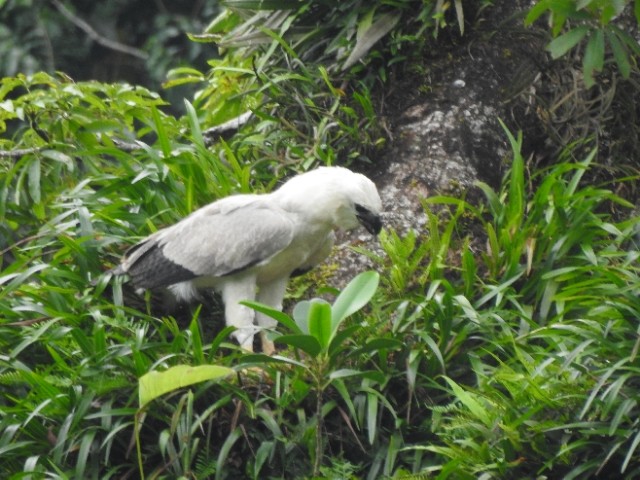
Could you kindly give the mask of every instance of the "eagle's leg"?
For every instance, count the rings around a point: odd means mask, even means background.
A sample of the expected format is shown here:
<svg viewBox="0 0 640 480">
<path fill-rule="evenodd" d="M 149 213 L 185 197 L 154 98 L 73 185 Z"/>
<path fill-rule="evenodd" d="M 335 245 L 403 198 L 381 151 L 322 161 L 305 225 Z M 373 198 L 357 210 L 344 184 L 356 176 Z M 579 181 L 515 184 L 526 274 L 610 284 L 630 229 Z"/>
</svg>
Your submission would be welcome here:
<svg viewBox="0 0 640 480">
<path fill-rule="evenodd" d="M 284 278 L 273 281 L 265 285 L 260 286 L 257 297 L 258 301 L 263 304 L 278 310 L 282 310 L 282 302 L 285 294 L 288 278 Z M 256 322 L 260 329 L 260 335 L 262 348 L 262 352 L 267 355 L 272 355 L 275 351 L 275 346 L 272 340 L 268 339 L 268 330 L 274 330 L 277 324 L 276 320 L 264 314 L 258 312 L 256 315 Z"/>
<path fill-rule="evenodd" d="M 225 316 L 227 325 L 235 327 L 237 329 L 231 334 L 242 348 L 251 352 L 253 351 L 253 340 L 257 329 L 254 324 L 255 311 L 248 307 L 240 304 L 241 301 L 253 301 L 256 297 L 255 276 L 245 276 L 237 279 L 229 279 L 222 288 L 222 295 L 225 306 Z"/>
</svg>

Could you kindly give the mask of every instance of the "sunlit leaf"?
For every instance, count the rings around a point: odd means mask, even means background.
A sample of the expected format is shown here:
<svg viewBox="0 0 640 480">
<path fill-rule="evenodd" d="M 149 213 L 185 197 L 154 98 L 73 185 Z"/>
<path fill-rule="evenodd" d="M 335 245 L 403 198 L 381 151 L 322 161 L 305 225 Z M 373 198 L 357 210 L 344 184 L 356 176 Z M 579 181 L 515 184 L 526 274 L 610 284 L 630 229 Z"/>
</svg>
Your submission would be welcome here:
<svg viewBox="0 0 640 480">
<path fill-rule="evenodd" d="M 309 318 L 308 322 L 309 334 L 316 338 L 322 349 L 326 349 L 330 343 L 332 335 L 331 307 L 326 301 L 311 301 L 309 312 L 308 311 Z"/>
<path fill-rule="evenodd" d="M 335 301 L 332 307 L 332 331 L 335 332 L 341 322 L 347 317 L 364 307 L 372 298 L 378 286 L 379 280 L 379 273 L 372 271 L 368 271 L 360 274 L 350 281 Z"/>
<path fill-rule="evenodd" d="M 236 373 L 232 369 L 225 367 L 214 365 L 202 365 L 196 366 L 182 365 L 178 365 L 163 371 L 153 371 L 146 374 L 139 378 L 139 405 L 141 408 L 159 396 L 183 387 L 210 380 L 215 380 L 220 381 Z"/>
</svg>

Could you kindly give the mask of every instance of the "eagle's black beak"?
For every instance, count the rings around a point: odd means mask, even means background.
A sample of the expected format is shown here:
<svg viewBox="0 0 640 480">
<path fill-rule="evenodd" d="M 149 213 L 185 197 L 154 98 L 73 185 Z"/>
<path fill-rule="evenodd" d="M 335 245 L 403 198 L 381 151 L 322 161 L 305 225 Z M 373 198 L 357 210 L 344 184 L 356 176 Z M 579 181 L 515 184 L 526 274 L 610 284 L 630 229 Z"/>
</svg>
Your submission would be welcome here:
<svg viewBox="0 0 640 480">
<path fill-rule="evenodd" d="M 372 212 L 366 208 L 356 203 L 355 208 L 356 212 L 356 216 L 361 224 L 367 229 L 367 231 L 373 235 L 376 235 L 380 233 L 382 226 L 382 222 L 380 216 Z"/>
</svg>

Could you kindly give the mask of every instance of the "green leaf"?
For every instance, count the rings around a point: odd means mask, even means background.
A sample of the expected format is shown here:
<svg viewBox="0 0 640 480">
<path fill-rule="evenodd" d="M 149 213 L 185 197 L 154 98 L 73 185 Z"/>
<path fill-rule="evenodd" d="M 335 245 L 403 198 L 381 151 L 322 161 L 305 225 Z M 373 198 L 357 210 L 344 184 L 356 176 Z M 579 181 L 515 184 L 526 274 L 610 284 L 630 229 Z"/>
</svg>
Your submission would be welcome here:
<svg viewBox="0 0 640 480">
<path fill-rule="evenodd" d="M 41 163 L 39 158 L 34 158 L 29 165 L 28 183 L 29 193 L 31 198 L 35 204 L 39 204 L 41 201 L 41 180 Z"/>
<path fill-rule="evenodd" d="M 323 300 L 316 299 L 311 302 L 310 306 L 308 323 L 309 329 L 309 333 L 317 339 L 323 350 L 326 350 L 331 340 L 332 334 L 331 308 L 329 304 Z"/>
<path fill-rule="evenodd" d="M 356 44 L 351 53 L 343 65 L 342 70 L 346 70 L 356 63 L 383 37 L 392 30 L 400 19 L 401 15 L 389 13 L 384 13 L 372 25 L 367 15 L 360 23 L 357 35 Z"/>
<path fill-rule="evenodd" d="M 73 172 L 75 164 L 72 157 L 62 152 L 55 150 L 44 150 L 40 152 L 43 157 L 62 163 L 67 167 L 70 172 Z"/>
<path fill-rule="evenodd" d="M 294 307 L 292 312 L 293 318 L 299 332 L 305 334 L 309 334 L 309 327 L 308 323 L 309 317 L 309 313 L 311 306 L 311 301 L 307 300 L 304 300 L 297 303 Z"/>
<path fill-rule="evenodd" d="M 536 3 L 528 12 L 527 16 L 525 18 L 525 25 L 530 26 L 534 22 L 544 13 L 549 9 L 550 0 L 541 0 Z"/>
<path fill-rule="evenodd" d="M 516 139 L 504 123 L 500 120 L 500 123 L 509 140 L 512 151 L 513 157 L 509 179 L 509 195 L 506 207 L 507 221 L 507 227 L 510 232 L 515 232 L 520 228 L 524 214 L 526 198 L 525 191 L 524 164 L 524 160 L 521 154 L 522 142 L 522 132 L 519 133 Z"/>
<path fill-rule="evenodd" d="M 464 12 L 462 4 L 462 0 L 455 0 L 454 4 L 456 13 L 457 20 L 460 32 L 460 35 L 464 35 Z"/>
<path fill-rule="evenodd" d="M 443 377 L 450 386 L 454 395 L 470 412 L 474 417 L 489 427 L 492 424 L 490 416 L 486 408 L 475 398 L 477 396 L 468 392 L 451 379 L 447 377 Z"/>
<path fill-rule="evenodd" d="M 238 427 L 230 433 L 225 440 L 220 449 L 216 462 L 219 465 L 225 465 L 227 461 L 230 452 L 233 446 L 238 439 L 242 438 L 243 432 L 242 427 Z M 222 468 L 217 468 L 215 474 L 215 479 L 218 480 L 224 478 L 223 473 L 226 470 Z"/>
<path fill-rule="evenodd" d="M 291 317 L 281 311 L 257 302 L 247 301 L 242 301 L 240 304 L 247 306 L 274 319 L 296 334 L 300 334 L 305 333 L 298 326 Z"/>
<path fill-rule="evenodd" d="M 633 457 L 634 454 L 637 448 L 640 443 L 640 431 L 635 436 L 626 454 L 625 459 L 621 468 L 621 472 L 625 472 L 625 471 Z"/>
<path fill-rule="evenodd" d="M 400 348 L 404 345 L 399 339 L 391 338 L 375 338 L 370 340 L 363 346 L 354 351 L 354 355 L 360 355 L 371 352 L 382 350 L 395 350 Z"/>
<path fill-rule="evenodd" d="M 152 107 L 151 111 L 157 134 L 158 139 L 164 158 L 169 158 L 171 155 L 171 147 L 169 138 L 159 111 L 156 107 Z"/>
<path fill-rule="evenodd" d="M 224 0 L 222 3 L 228 8 L 235 10 L 294 10 L 300 6 L 300 2 L 297 0 Z"/>
<path fill-rule="evenodd" d="M 328 349 L 329 354 L 333 355 L 338 352 L 343 343 L 348 339 L 353 337 L 354 333 L 362 328 L 360 325 L 351 325 L 333 334 L 331 342 Z"/>
<path fill-rule="evenodd" d="M 354 377 L 367 378 L 365 379 L 371 380 L 379 384 L 383 384 L 386 379 L 385 375 L 381 372 L 375 371 L 373 370 L 363 371 L 352 369 L 346 369 L 340 369 L 330 372 L 329 378 L 332 380 Z"/>
<path fill-rule="evenodd" d="M 619 70 L 621 74 L 624 79 L 628 79 L 630 77 L 631 67 L 627 51 L 623 44 L 620 40 L 615 33 L 610 31 L 607 36 L 617 65 Z"/>
<path fill-rule="evenodd" d="M 214 365 L 202 365 L 198 366 L 178 365 L 161 372 L 155 371 L 150 372 L 139 378 L 139 404 L 141 408 L 154 399 L 164 394 L 183 387 L 209 380 L 221 380 L 235 373 L 232 369 L 225 367 Z"/>
<path fill-rule="evenodd" d="M 308 367 L 303 363 L 293 359 L 287 357 L 276 355 L 272 355 L 258 354 L 246 353 L 248 354 L 243 354 L 239 361 L 240 364 L 245 365 L 249 364 L 254 365 L 259 365 L 277 363 L 293 365 L 307 369 Z"/>
<path fill-rule="evenodd" d="M 634 5 L 634 13 L 637 23 L 640 24 L 640 0 L 635 0 Z"/>
<path fill-rule="evenodd" d="M 340 323 L 347 317 L 358 311 L 368 303 L 373 296 L 378 286 L 379 280 L 379 273 L 372 271 L 368 271 L 360 274 L 353 279 L 338 296 L 332 307 L 332 333 L 336 331 Z"/>
<path fill-rule="evenodd" d="M 367 393 L 367 422 L 368 440 L 370 445 L 373 445 L 376 437 L 377 431 L 378 403 L 378 397 L 373 393 Z"/>
<path fill-rule="evenodd" d="M 582 27 L 577 27 L 562 35 L 553 40 L 545 49 L 550 52 L 553 58 L 556 59 L 562 56 L 577 45 L 587 34 L 589 31 L 588 27 L 580 26 Z"/>
<path fill-rule="evenodd" d="M 590 37 L 586 47 L 583 59 L 583 70 L 585 85 L 588 87 L 594 86 L 595 82 L 593 75 L 594 72 L 599 72 L 602 70 L 604 62 L 604 52 L 605 48 L 604 39 L 604 32 L 601 30 L 596 30 Z"/>
<path fill-rule="evenodd" d="M 295 334 L 293 335 L 283 335 L 274 339 L 274 342 L 288 345 L 301 350 L 312 357 L 317 357 L 323 349 L 318 341 L 313 335 Z"/>
</svg>

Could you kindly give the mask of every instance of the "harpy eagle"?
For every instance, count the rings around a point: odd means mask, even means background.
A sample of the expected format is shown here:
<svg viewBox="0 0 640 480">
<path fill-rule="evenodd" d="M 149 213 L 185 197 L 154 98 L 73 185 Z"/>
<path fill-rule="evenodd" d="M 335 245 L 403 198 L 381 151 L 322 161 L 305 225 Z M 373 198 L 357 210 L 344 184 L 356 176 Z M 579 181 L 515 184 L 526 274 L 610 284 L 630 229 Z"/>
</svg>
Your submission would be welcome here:
<svg viewBox="0 0 640 480">
<path fill-rule="evenodd" d="M 292 178 L 271 194 L 239 194 L 220 199 L 197 210 L 174 225 L 158 231 L 128 250 L 113 274 L 128 274 L 137 288 L 148 289 L 167 287 L 180 299 L 187 300 L 195 297 L 198 288 L 214 288 L 220 292 L 225 305 L 226 324 L 237 328 L 232 334 L 243 349 L 252 351 L 254 334 L 260 330 L 263 353 L 274 353 L 274 345 L 265 335 L 265 329 L 274 329 L 276 321 L 241 304 L 240 301 L 256 301 L 280 310 L 289 277 L 309 270 L 328 256 L 334 243 L 334 229 L 350 230 L 362 225 L 372 234 L 380 233 L 382 204 L 375 184 L 363 175 L 341 167 L 321 167 Z"/>
</svg>

